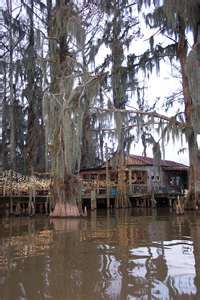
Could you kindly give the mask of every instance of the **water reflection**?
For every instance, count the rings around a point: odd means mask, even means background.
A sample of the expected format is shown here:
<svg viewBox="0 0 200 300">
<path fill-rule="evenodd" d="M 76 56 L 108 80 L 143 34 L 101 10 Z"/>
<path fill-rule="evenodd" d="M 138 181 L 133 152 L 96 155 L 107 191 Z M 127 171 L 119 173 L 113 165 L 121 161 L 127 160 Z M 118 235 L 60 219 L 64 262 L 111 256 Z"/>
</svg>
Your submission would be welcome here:
<svg viewBox="0 0 200 300">
<path fill-rule="evenodd" d="M 198 215 L 190 213 L 186 215 L 177 217 L 162 211 L 155 212 L 140 210 L 116 210 L 103 212 L 94 212 L 86 219 L 60 219 L 36 218 L 0 219 L 0 299 L 46 299 L 93 300 L 110 299 L 114 300 L 123 299 L 200 299 L 199 291 L 200 285 L 200 239 L 200 223 Z"/>
</svg>

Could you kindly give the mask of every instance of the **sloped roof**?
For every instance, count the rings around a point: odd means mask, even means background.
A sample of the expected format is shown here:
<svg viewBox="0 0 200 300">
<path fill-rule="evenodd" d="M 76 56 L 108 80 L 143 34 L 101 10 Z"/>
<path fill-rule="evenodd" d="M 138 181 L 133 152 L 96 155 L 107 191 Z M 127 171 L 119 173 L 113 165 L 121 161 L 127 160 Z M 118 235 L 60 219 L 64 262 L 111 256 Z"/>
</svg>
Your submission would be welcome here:
<svg viewBox="0 0 200 300">
<path fill-rule="evenodd" d="M 135 155 L 129 155 L 127 159 L 127 165 L 151 165 L 149 166 L 153 165 L 153 158 L 141 156 Z M 177 162 L 166 160 L 161 160 L 161 166 L 165 168 L 182 169 L 188 169 L 188 166 L 181 164 Z"/>
<path fill-rule="evenodd" d="M 129 166 L 153 166 L 153 158 L 136 155 L 129 155 L 126 159 L 126 165 Z M 181 164 L 177 162 L 166 160 L 161 160 L 161 167 L 166 170 L 188 170 L 188 166 Z M 107 166 L 106 165 L 104 162 L 101 166 L 94 168 L 90 168 L 80 170 L 82 171 L 89 171 L 103 169 Z M 116 153 L 110 160 L 108 161 L 112 161 L 115 157 Z M 111 164 L 112 166 L 112 163 Z"/>
</svg>

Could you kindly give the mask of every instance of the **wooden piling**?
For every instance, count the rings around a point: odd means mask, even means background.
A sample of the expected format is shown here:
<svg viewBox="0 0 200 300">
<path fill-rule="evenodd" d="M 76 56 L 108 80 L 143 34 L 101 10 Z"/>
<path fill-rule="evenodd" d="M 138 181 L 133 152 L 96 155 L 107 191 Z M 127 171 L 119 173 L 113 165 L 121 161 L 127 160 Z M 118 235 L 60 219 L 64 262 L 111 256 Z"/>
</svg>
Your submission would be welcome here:
<svg viewBox="0 0 200 300">
<path fill-rule="evenodd" d="M 131 195 L 132 191 L 132 169 L 129 169 L 129 192 Z"/>
<path fill-rule="evenodd" d="M 11 194 L 10 199 L 10 215 L 13 215 L 13 199 Z"/>
<path fill-rule="evenodd" d="M 108 163 L 108 159 L 107 157 L 106 164 L 106 203 L 107 209 L 110 208 L 110 184 L 109 169 Z"/>
<path fill-rule="evenodd" d="M 95 210 L 96 208 L 96 193 L 95 189 L 92 189 L 91 192 L 91 210 Z"/>
</svg>

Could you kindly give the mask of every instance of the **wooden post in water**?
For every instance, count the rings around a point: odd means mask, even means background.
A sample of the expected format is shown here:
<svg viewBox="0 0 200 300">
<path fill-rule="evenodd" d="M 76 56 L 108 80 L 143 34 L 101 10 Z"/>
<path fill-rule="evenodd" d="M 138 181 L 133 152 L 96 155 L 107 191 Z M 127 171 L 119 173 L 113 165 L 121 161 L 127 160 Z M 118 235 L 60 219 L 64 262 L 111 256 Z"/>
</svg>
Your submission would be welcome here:
<svg viewBox="0 0 200 300">
<path fill-rule="evenodd" d="M 31 216 L 35 215 L 35 198 L 36 194 L 35 187 L 33 189 L 32 185 L 29 190 L 29 199 L 28 208 L 28 212 L 29 216 Z"/>
<path fill-rule="evenodd" d="M 45 202 L 45 214 L 47 215 L 48 214 L 49 200 L 49 195 L 47 195 Z"/>
<path fill-rule="evenodd" d="M 33 189 L 29 188 L 29 198 L 28 207 L 28 211 L 29 217 L 31 214 L 31 210 L 32 196 L 32 190 Z"/>
<path fill-rule="evenodd" d="M 20 216 L 21 214 L 21 207 L 20 202 L 17 202 L 16 206 L 15 213 L 16 216 Z"/>
<path fill-rule="evenodd" d="M 10 190 L 9 188 L 10 200 L 10 215 L 14 214 L 13 213 L 13 196 L 12 198 L 13 190 L 13 186 L 11 181 Z"/>
<path fill-rule="evenodd" d="M 49 204 L 49 215 L 51 213 L 52 207 L 52 198 L 51 189 L 49 193 L 48 192 Z"/>
<path fill-rule="evenodd" d="M 107 144 L 105 145 L 106 149 L 106 193 L 107 205 L 107 209 L 110 208 L 110 184 L 109 169 L 108 155 L 108 151 Z"/>
<path fill-rule="evenodd" d="M 183 195 L 182 197 L 179 195 L 178 195 L 176 200 L 175 201 L 175 210 L 177 215 L 181 215 L 184 214 L 184 199 Z"/>
<path fill-rule="evenodd" d="M 91 210 L 95 210 L 96 208 L 96 192 L 94 188 L 91 190 Z"/>
<path fill-rule="evenodd" d="M 97 176 L 97 182 L 96 193 L 99 194 L 99 181 L 100 179 L 98 173 Z"/>
<path fill-rule="evenodd" d="M 131 196 L 132 192 L 132 169 L 129 169 L 129 193 Z"/>
<path fill-rule="evenodd" d="M 35 215 L 36 207 L 36 188 L 34 184 L 33 189 L 33 197 L 32 201 L 33 199 L 32 204 L 32 215 Z"/>
<path fill-rule="evenodd" d="M 14 214 L 13 213 L 13 199 L 11 194 L 10 196 L 10 215 Z"/>
<path fill-rule="evenodd" d="M 3 195 L 5 198 L 6 194 L 6 189 L 7 181 L 7 177 L 5 177 L 3 188 Z"/>
</svg>

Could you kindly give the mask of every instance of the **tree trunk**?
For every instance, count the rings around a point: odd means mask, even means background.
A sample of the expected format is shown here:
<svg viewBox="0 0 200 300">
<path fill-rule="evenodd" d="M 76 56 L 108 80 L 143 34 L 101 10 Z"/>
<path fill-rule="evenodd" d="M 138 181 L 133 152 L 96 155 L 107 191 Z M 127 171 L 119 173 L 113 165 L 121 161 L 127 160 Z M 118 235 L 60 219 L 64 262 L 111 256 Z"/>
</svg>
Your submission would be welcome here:
<svg viewBox="0 0 200 300">
<path fill-rule="evenodd" d="M 10 153 L 11 167 L 14 171 L 16 168 L 16 139 L 15 112 L 14 101 L 15 103 L 14 95 L 13 76 L 13 43 L 12 24 L 12 0 L 8 0 L 10 1 L 7 1 L 7 6 L 9 14 L 9 62 L 9 76 L 10 96 Z"/>
<path fill-rule="evenodd" d="M 93 133 L 94 135 L 94 131 L 92 131 L 91 116 L 88 112 L 85 112 L 83 120 L 83 125 L 82 144 L 81 155 L 82 153 L 81 162 L 81 168 L 87 168 L 94 167 L 96 164 L 96 147 L 94 138 Z"/>
<path fill-rule="evenodd" d="M 51 150 L 52 148 L 51 158 L 53 178 L 53 200 L 55 204 L 53 212 L 51 214 L 52 217 L 76 217 L 82 215 L 81 202 L 81 185 L 77 175 L 79 172 L 80 168 L 84 113 L 89 109 L 92 101 L 96 95 L 90 92 L 94 86 L 89 85 L 93 83 L 90 75 L 88 78 L 87 68 L 81 67 L 78 57 L 80 53 L 79 49 L 83 47 L 83 42 L 79 35 L 81 30 L 84 30 L 80 23 L 77 24 L 77 30 L 73 30 L 73 34 L 70 29 L 73 23 L 71 24 L 73 17 L 79 19 L 80 15 L 75 6 L 71 1 L 59 0 L 55 5 L 50 19 L 50 11 L 47 18 L 52 20 L 49 25 L 48 32 L 49 36 L 56 38 L 50 40 L 49 49 L 49 55 L 51 63 L 51 85 L 48 92 L 45 95 L 44 109 L 45 121 L 49 129 L 49 139 L 51 143 Z M 81 74 L 79 77 L 81 82 L 77 81 L 77 75 L 80 69 Z M 51 5 L 50 0 L 47 5 Z M 85 35 L 82 34 L 83 40 Z"/>
<path fill-rule="evenodd" d="M 36 54 L 34 32 L 34 0 L 29 0 L 31 8 L 28 13 L 30 21 L 29 42 L 28 46 L 26 50 L 26 56 L 27 64 L 29 64 L 27 79 L 26 95 L 28 102 L 28 117 L 27 140 L 27 152 L 26 150 L 28 164 L 27 168 L 29 173 L 36 171 L 41 172 L 45 170 L 45 150 L 43 145 L 44 143 L 44 134 L 42 110 L 42 83 L 37 76 L 36 67 L 37 69 L 36 60 Z"/>
<path fill-rule="evenodd" d="M 196 209 L 200 208 L 200 152 L 198 149 L 197 141 L 196 140 L 194 132 L 193 134 L 190 134 L 188 142 L 189 148 L 190 167 L 189 168 L 189 191 L 187 205 L 188 208 Z"/>
<path fill-rule="evenodd" d="M 52 217 L 77 217 L 81 215 L 81 211 L 78 207 L 81 202 L 80 200 L 81 194 L 81 186 L 77 178 L 74 174 L 75 170 L 72 161 L 73 157 L 72 150 L 69 144 L 74 142 L 69 140 L 67 144 L 64 132 L 64 127 L 67 123 L 68 131 L 67 135 L 73 138 L 72 134 L 73 130 L 71 122 L 71 112 L 66 110 L 63 115 L 62 107 L 59 112 L 60 105 L 57 112 L 59 121 L 59 113 L 63 116 L 60 120 L 54 133 L 52 142 L 54 149 L 52 157 L 53 185 L 52 189 L 53 191 L 53 197 L 54 207 L 53 212 L 49 215 Z M 57 45 L 55 52 L 51 52 L 51 40 L 49 46 L 50 56 L 53 60 L 57 60 L 57 65 L 53 64 L 51 68 L 51 91 L 59 95 L 62 101 L 63 101 L 62 95 L 65 93 L 65 85 L 61 86 L 60 82 L 65 82 L 66 83 L 65 78 L 72 76 L 73 68 L 66 63 L 70 55 L 67 45 L 67 36 L 64 30 L 63 34 L 59 36 L 59 42 Z M 52 4 L 50 0 L 48 3 L 48 17 L 50 22 L 48 30 L 48 34 L 54 36 L 56 29 L 52 27 L 52 22 L 50 21 L 53 17 L 49 11 Z M 67 9 L 63 0 L 57 4 L 55 9 L 62 10 Z M 68 99 L 70 95 L 70 91 L 67 91 L 65 98 Z M 62 21 L 62 26 L 67 26 L 64 19 Z M 61 102 L 65 106 L 65 102 Z M 68 153 L 67 159 L 66 157 L 66 153 Z"/>
<path fill-rule="evenodd" d="M 7 131 L 7 125 L 6 125 L 8 117 L 7 112 L 6 105 L 7 107 L 6 98 L 7 79 L 6 76 L 6 61 L 4 64 L 2 61 L 2 77 L 1 82 L 2 86 L 1 97 L 2 97 L 1 101 L 1 106 L 2 112 L 1 110 L 2 126 L 2 132 L 1 151 L 1 162 L 2 168 L 3 170 L 7 169 L 8 155 L 8 150 L 6 142 L 7 138 L 8 140 Z"/>
<path fill-rule="evenodd" d="M 54 160 L 53 169 L 54 174 L 53 181 L 52 189 L 53 193 L 52 193 L 54 205 L 53 212 L 49 215 L 52 217 L 77 217 L 82 215 L 81 198 L 81 183 L 76 175 L 72 174 L 72 169 L 70 172 L 70 168 L 65 160 L 65 151 L 67 151 L 64 140 L 64 131 L 61 124 L 60 133 L 60 137 L 59 142 L 57 139 L 57 146 L 56 144 L 57 149 L 53 159 Z M 54 144 L 55 146 L 55 141 Z"/>
<path fill-rule="evenodd" d="M 80 199 L 81 195 L 80 193 L 81 189 L 80 183 L 75 176 L 67 175 L 66 174 L 65 180 L 56 178 L 54 178 L 53 185 L 53 193 L 54 207 L 53 212 L 49 215 L 52 217 L 78 217 L 82 215 L 82 209 L 78 203 L 80 203 Z"/>
<path fill-rule="evenodd" d="M 185 111 L 186 120 L 188 128 L 186 130 L 186 138 L 188 142 L 189 156 L 189 162 L 190 166 L 189 171 L 189 180 L 188 178 L 189 190 L 188 197 L 186 207 L 193 209 L 196 209 L 200 202 L 200 167 L 199 169 L 200 163 L 200 154 L 198 148 L 196 135 L 193 128 L 192 123 L 192 103 L 189 86 L 189 81 L 186 73 L 187 55 L 187 46 L 186 48 L 187 43 L 185 35 L 185 30 L 184 26 L 180 25 L 179 33 L 178 56 L 180 61 L 182 78 L 183 93 L 184 97 Z"/>
<path fill-rule="evenodd" d="M 115 205 L 116 208 L 125 208 L 129 207 L 129 204 L 127 192 L 126 178 L 125 167 L 125 160 L 124 153 L 120 153 L 119 155 L 118 153 L 118 164 L 117 162 L 118 168 L 118 178 L 117 189 L 117 193 Z"/>
<path fill-rule="evenodd" d="M 121 25 L 122 27 L 120 16 L 120 11 L 119 2 L 116 2 L 113 13 L 114 15 L 112 24 L 113 28 L 112 33 L 112 41 L 111 45 L 112 57 L 112 88 L 114 107 L 117 109 L 125 109 L 126 88 L 122 79 L 122 64 L 124 59 L 123 46 L 121 39 L 120 41 Z M 115 119 L 117 130 L 117 144 L 118 142 L 117 151 L 118 178 L 117 195 L 115 205 L 117 208 L 119 207 L 123 208 L 128 206 L 125 177 L 125 155 L 124 151 L 125 143 L 125 138 L 126 134 L 123 128 L 125 121 L 125 114 L 116 111 L 115 115 Z"/>
</svg>

